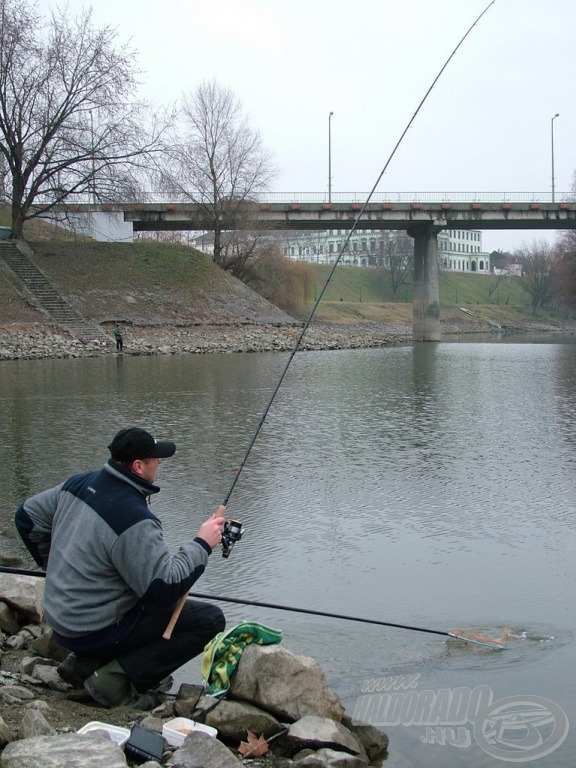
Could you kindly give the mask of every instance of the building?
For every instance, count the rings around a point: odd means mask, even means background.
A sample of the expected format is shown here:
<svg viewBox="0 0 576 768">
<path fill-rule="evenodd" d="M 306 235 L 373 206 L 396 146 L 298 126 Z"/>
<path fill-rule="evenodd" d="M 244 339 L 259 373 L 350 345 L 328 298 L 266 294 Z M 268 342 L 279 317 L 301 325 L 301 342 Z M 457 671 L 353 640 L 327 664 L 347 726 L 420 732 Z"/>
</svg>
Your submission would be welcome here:
<svg viewBox="0 0 576 768">
<path fill-rule="evenodd" d="M 397 258 L 400 252 L 407 259 L 413 255 L 413 241 L 404 231 L 390 230 L 356 229 L 351 236 L 346 249 L 340 260 L 340 264 L 367 267 L 373 266 L 390 267 L 390 258 Z M 477 230 L 442 230 L 437 236 L 439 265 L 443 271 L 461 272 L 490 273 L 490 255 L 482 251 L 482 233 Z M 283 251 L 288 258 L 313 263 L 332 264 L 340 254 L 349 234 L 349 230 L 296 231 L 285 234 L 282 239 Z"/>
</svg>

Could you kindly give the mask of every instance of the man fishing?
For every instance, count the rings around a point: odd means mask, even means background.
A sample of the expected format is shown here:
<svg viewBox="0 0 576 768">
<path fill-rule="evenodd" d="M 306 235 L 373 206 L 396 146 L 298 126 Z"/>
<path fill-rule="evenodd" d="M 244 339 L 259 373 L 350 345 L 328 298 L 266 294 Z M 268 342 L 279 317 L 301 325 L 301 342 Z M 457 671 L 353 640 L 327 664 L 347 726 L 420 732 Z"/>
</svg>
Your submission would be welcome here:
<svg viewBox="0 0 576 768">
<path fill-rule="evenodd" d="M 225 519 L 215 513 L 171 556 L 164 541 L 160 520 L 149 510 L 149 498 L 161 489 L 154 484 L 160 461 L 175 454 L 176 446 L 172 441 L 158 441 L 144 429 L 132 427 L 118 431 L 108 448 L 112 456 L 101 469 L 74 475 L 61 484 L 28 499 L 17 510 L 14 522 L 33 559 L 47 571 L 43 608 L 56 640 L 71 652 L 57 669 L 63 679 L 76 687 L 84 686 L 94 700 L 106 706 L 128 706 L 145 710 L 156 704 L 151 692 L 172 672 L 203 651 L 205 645 L 226 626 L 222 610 L 210 604 L 187 599 L 169 640 L 162 637 L 178 600 L 201 577 L 213 548 L 220 543 Z"/>
</svg>

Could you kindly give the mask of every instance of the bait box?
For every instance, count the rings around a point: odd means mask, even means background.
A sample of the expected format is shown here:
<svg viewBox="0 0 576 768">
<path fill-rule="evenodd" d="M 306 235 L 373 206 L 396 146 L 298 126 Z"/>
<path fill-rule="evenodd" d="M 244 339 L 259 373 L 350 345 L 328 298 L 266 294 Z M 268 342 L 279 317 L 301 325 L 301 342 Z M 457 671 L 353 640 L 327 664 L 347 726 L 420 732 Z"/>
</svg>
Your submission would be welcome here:
<svg viewBox="0 0 576 768">
<path fill-rule="evenodd" d="M 104 731 L 108 733 L 112 741 L 121 746 L 127 741 L 130 735 L 130 731 L 126 728 L 116 726 L 97 721 L 91 721 L 76 732 L 79 734 L 86 735 L 96 731 Z"/>
<path fill-rule="evenodd" d="M 216 728 L 206 725 L 184 717 L 178 717 L 169 721 L 163 725 L 162 734 L 170 746 L 176 747 L 182 745 L 187 735 L 194 731 L 200 731 L 206 733 L 212 737 L 216 737 L 218 732 Z"/>
</svg>

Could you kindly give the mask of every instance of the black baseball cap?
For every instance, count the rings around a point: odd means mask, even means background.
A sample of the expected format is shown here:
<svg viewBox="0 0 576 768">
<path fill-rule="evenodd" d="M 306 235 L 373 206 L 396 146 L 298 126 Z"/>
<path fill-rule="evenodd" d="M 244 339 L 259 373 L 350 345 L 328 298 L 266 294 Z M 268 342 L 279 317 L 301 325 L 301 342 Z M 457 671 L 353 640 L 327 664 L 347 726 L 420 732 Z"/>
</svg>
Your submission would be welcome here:
<svg viewBox="0 0 576 768">
<path fill-rule="evenodd" d="M 173 456 L 176 450 L 175 442 L 168 441 L 158 441 L 146 430 L 135 427 L 129 427 L 118 432 L 108 447 L 114 460 L 122 462 L 130 462 L 137 459 L 156 458 L 167 458 Z"/>
</svg>

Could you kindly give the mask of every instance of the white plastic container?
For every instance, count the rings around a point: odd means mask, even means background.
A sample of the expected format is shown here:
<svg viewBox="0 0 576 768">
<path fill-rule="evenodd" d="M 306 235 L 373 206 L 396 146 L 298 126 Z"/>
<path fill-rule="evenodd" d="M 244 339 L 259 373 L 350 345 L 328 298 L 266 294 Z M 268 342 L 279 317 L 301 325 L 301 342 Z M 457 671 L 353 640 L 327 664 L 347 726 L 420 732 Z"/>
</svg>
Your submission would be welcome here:
<svg viewBox="0 0 576 768">
<path fill-rule="evenodd" d="M 202 723 L 198 723 L 190 719 L 182 717 L 178 717 L 169 721 L 163 725 L 162 734 L 170 746 L 177 747 L 182 745 L 187 735 L 194 731 L 201 731 L 206 733 L 215 738 L 218 732 L 217 729 Z"/>
<path fill-rule="evenodd" d="M 130 738 L 130 729 L 112 725 L 97 721 L 91 721 L 78 730 L 77 733 L 85 735 L 98 730 L 106 731 L 114 742 L 121 746 Z"/>
</svg>

